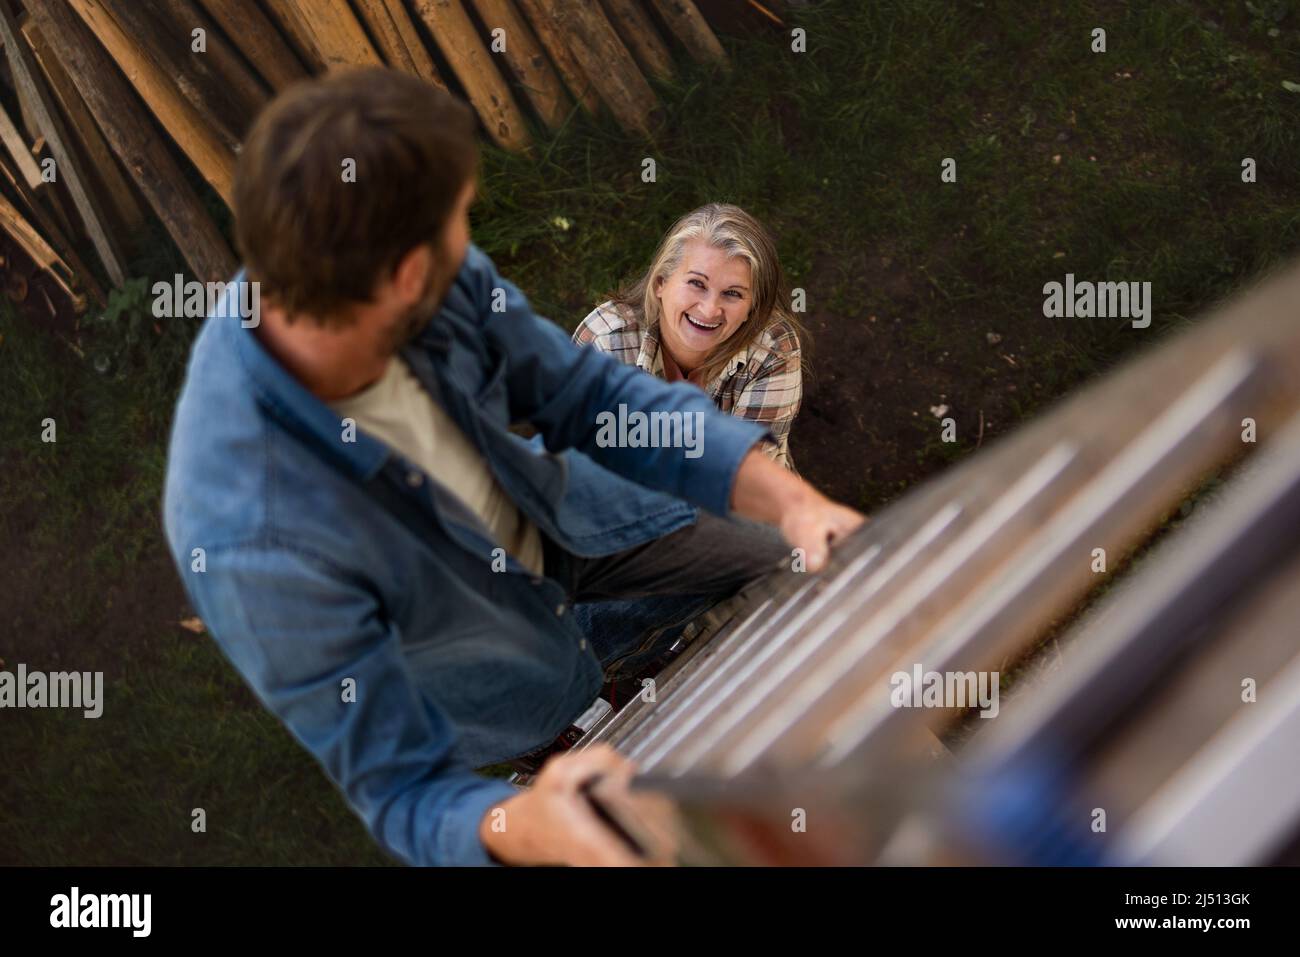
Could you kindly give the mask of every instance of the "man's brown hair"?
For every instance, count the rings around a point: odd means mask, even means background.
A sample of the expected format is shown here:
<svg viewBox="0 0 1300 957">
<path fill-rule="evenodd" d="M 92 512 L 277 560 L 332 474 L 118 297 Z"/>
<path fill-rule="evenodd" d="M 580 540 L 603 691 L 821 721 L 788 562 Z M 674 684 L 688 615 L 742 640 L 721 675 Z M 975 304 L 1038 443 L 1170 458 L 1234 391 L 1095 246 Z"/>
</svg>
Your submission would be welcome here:
<svg viewBox="0 0 1300 957">
<path fill-rule="evenodd" d="M 475 119 L 471 109 L 451 95 L 412 76 L 379 67 L 344 71 L 294 85 L 276 98 L 258 117 L 239 155 L 234 194 L 236 237 L 250 280 L 261 283 L 261 294 L 291 315 L 307 313 L 326 323 L 340 320 L 346 303 L 369 301 L 377 284 L 409 250 L 428 242 L 437 245 L 457 198 L 476 169 Z M 351 164 L 355 162 L 355 182 L 344 181 Z"/>
</svg>

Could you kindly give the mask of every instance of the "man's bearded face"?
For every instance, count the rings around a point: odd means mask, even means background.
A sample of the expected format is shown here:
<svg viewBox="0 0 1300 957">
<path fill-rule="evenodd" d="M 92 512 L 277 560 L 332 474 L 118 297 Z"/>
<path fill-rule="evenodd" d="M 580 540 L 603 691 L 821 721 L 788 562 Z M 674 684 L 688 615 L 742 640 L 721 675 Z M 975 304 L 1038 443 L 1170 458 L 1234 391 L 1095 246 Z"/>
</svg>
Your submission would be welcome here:
<svg viewBox="0 0 1300 957">
<path fill-rule="evenodd" d="M 383 346 L 385 356 L 393 355 L 416 338 L 428 325 L 436 314 L 455 276 L 455 269 L 450 262 L 445 249 L 436 249 L 422 297 L 392 324 L 387 333 Z"/>
</svg>

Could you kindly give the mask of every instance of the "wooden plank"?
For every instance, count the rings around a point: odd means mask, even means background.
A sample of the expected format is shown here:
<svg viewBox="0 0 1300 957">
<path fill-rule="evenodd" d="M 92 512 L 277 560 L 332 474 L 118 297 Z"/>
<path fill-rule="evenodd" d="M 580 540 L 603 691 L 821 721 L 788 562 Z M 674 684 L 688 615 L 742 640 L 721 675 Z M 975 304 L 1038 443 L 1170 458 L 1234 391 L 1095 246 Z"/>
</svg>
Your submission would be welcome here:
<svg viewBox="0 0 1300 957">
<path fill-rule="evenodd" d="M 30 215 L 48 242 L 71 268 L 73 275 L 79 278 L 80 283 L 101 307 L 107 304 L 104 293 L 90 270 L 80 258 L 63 230 L 43 207 L 35 194 L 17 174 L 0 158 L 0 174 L 24 203 Z M 78 296 L 73 300 L 79 311 L 84 307 L 84 298 Z"/>
<path fill-rule="evenodd" d="M 254 0 L 199 0 L 204 9 L 233 42 L 237 43 L 241 52 L 271 88 L 277 92 L 308 76 L 308 72 L 275 26 Z"/>
<path fill-rule="evenodd" d="M 312 31 L 302 17 L 292 0 L 263 0 L 270 15 L 283 31 L 286 38 L 301 60 L 312 73 L 325 71 L 327 65 L 317 45 Z"/>
<path fill-rule="evenodd" d="M 39 165 L 31 152 L 24 136 L 2 105 L 0 105 L 0 139 L 11 156 L 28 187 L 34 190 L 40 188 L 43 182 Z"/>
<path fill-rule="evenodd" d="M 48 269 L 57 265 L 66 270 L 66 265 L 55 251 L 4 194 L 0 192 L 0 222 L 11 237 L 33 260 L 39 268 Z"/>
<path fill-rule="evenodd" d="M 26 0 L 28 8 L 54 54 L 62 61 L 97 121 L 110 147 L 122 160 L 143 195 L 161 220 L 200 281 L 229 280 L 237 263 L 226 242 L 132 93 L 109 57 L 89 29 L 64 0 Z"/>
<path fill-rule="evenodd" d="M 283 0 L 278 6 L 291 8 L 299 23 L 308 33 L 322 61 L 327 69 L 366 65 L 383 65 L 383 60 L 367 36 L 361 24 L 345 0 Z"/>
<path fill-rule="evenodd" d="M 692 58 L 701 63 L 717 63 L 729 68 L 729 61 L 724 50 L 693 0 L 650 0 L 671 31 L 683 44 Z"/>
<path fill-rule="evenodd" d="M 253 117 L 270 101 L 270 88 L 245 61 L 235 47 L 233 38 L 227 38 L 196 0 L 162 0 L 162 4 L 173 23 L 179 24 L 182 36 L 188 38 L 191 45 L 181 50 L 192 49 L 192 33 L 195 28 L 203 28 L 206 39 L 206 55 L 219 82 L 227 84 L 232 92 L 232 99 L 241 107 L 240 124 L 241 141 Z M 241 41 L 245 34 L 236 34 Z M 195 58 L 201 54 L 189 54 Z"/>
<path fill-rule="evenodd" d="M 430 52 L 415 25 L 402 0 L 382 0 L 389 11 L 403 44 L 414 62 L 417 75 L 438 86 L 443 89 L 447 89 L 446 83 L 434 62 Z"/>
<path fill-rule="evenodd" d="M 651 115 L 657 100 L 634 60 L 597 4 L 574 4 L 551 0 L 540 0 L 540 5 L 568 40 L 570 50 L 578 60 L 621 126 L 648 136 L 650 132 Z"/>
<path fill-rule="evenodd" d="M 111 225 L 95 184 L 85 175 L 90 171 L 81 162 L 81 157 L 75 150 L 75 141 L 64 124 L 52 95 L 46 86 L 33 54 L 19 34 L 18 26 L 9 9 L 0 3 L 0 36 L 4 41 L 11 73 L 18 88 L 23 91 L 55 161 L 56 174 L 66 186 L 79 213 L 87 233 L 112 282 L 120 287 L 127 281 L 125 257 Z"/>
<path fill-rule="evenodd" d="M 20 212 L 4 195 L 0 193 L 0 225 L 27 254 L 39 268 L 46 272 L 67 294 L 79 311 L 85 306 L 84 298 L 74 291 L 71 284 L 73 277 L 72 271 L 67 264 Z"/>
<path fill-rule="evenodd" d="M 400 0 L 354 0 L 359 14 L 369 28 L 386 60 L 392 67 L 417 76 L 446 90 L 446 85 L 418 34 L 414 24 Z"/>
<path fill-rule="evenodd" d="M 40 153 L 40 145 L 36 141 L 40 139 L 40 130 L 28 103 L 21 89 L 14 87 L 18 104 L 18 120 L 22 121 L 20 127 L 26 140 L 32 144 L 30 151 L 34 156 Z"/>
<path fill-rule="evenodd" d="M 415 62 L 416 74 L 442 88 L 447 89 L 446 82 L 436 66 L 430 53 L 418 31 L 402 0 L 383 0 L 389 9 L 399 33 L 406 48 Z"/>
<path fill-rule="evenodd" d="M 403 72 L 416 74 L 415 62 L 398 31 L 391 12 L 382 0 L 354 0 L 358 15 L 371 34 L 385 62 L 390 66 Z"/>
<path fill-rule="evenodd" d="M 157 0 L 147 5 L 134 0 L 98 0 L 127 35 L 132 38 L 135 47 L 165 74 L 173 79 L 176 87 L 197 112 L 205 118 L 231 151 L 237 151 L 247 126 L 268 100 L 267 94 L 246 69 L 232 65 L 233 52 L 221 48 L 225 41 L 215 30 L 211 22 L 186 0 Z M 197 27 L 205 30 L 205 52 L 192 51 L 192 32 Z M 218 70 L 219 61 L 227 69 L 237 71 L 227 76 Z"/>
<path fill-rule="evenodd" d="M 133 234 L 144 225 L 144 214 L 116 158 L 109 149 L 83 100 L 57 58 L 52 55 L 41 33 L 29 17 L 20 27 L 25 36 L 74 136 L 95 176 L 104 190 L 115 217 L 123 232 Z"/>
<path fill-rule="evenodd" d="M 667 79 L 673 76 L 674 70 L 671 52 L 648 15 L 637 0 L 603 0 L 603 7 L 623 42 L 647 75 L 660 79 Z"/>
<path fill-rule="evenodd" d="M 549 128 L 558 129 L 567 117 L 573 104 L 559 75 L 549 61 L 543 48 L 524 18 L 509 0 L 474 0 L 477 10 L 490 38 L 494 29 L 504 30 L 505 46 L 504 52 L 492 54 L 503 59 L 509 75 L 513 77 L 533 108 Z"/>
<path fill-rule="evenodd" d="M 18 113 L 21 120 L 20 138 L 23 143 L 30 144 L 26 151 L 42 172 L 46 149 L 46 143 L 29 102 L 28 95 L 22 86 L 14 85 L 19 108 Z M 42 179 L 35 184 L 34 189 L 65 234 L 71 234 L 76 231 L 58 181 L 48 182 Z M 30 180 L 25 176 L 28 187 L 32 188 Z"/>
<path fill-rule="evenodd" d="M 224 143 L 207 121 L 181 93 L 162 69 L 140 50 L 111 15 L 101 0 L 67 0 L 67 6 L 75 11 L 90 31 L 117 64 L 140 96 L 205 179 L 229 206 L 233 193 L 234 151 Z M 100 108 L 75 70 L 69 69 L 106 135 L 107 115 L 114 107 L 107 102 Z M 58 50 L 59 43 L 38 17 L 47 37 L 66 64 L 69 59 Z M 42 3 L 40 9 L 48 9 L 48 4 Z"/>
<path fill-rule="evenodd" d="M 425 23 L 460 82 L 492 139 L 502 147 L 513 150 L 522 150 L 527 146 L 529 139 L 523 118 L 507 85 L 488 50 L 479 37 L 469 16 L 459 0 L 414 0 L 414 12 Z"/>
<path fill-rule="evenodd" d="M 599 112 L 600 98 L 593 83 L 580 63 L 570 50 L 567 40 L 538 0 L 516 0 L 518 7 L 527 17 L 539 41 L 545 49 L 572 94 L 587 112 L 594 115 Z"/>
<path fill-rule="evenodd" d="M 42 171 L 44 160 L 52 157 L 48 154 L 46 139 L 41 130 L 29 101 L 27 89 L 20 84 L 12 83 L 18 102 L 24 139 L 31 144 L 28 151 Z M 69 199 L 66 195 L 66 190 L 56 178 L 53 182 L 42 181 L 35 189 L 45 207 L 50 211 L 64 234 L 71 235 L 79 231 L 69 211 Z M 4 48 L 3 37 L 0 35 L 0 49 Z"/>
</svg>

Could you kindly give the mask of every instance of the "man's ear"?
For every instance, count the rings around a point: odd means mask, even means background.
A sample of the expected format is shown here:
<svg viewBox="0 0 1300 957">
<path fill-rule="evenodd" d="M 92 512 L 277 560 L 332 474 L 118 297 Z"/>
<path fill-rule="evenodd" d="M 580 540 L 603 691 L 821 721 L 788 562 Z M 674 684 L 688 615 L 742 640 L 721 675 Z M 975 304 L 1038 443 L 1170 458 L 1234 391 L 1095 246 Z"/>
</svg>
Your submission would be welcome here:
<svg viewBox="0 0 1300 957">
<path fill-rule="evenodd" d="M 392 279 L 392 291 L 402 303 L 409 305 L 419 302 L 423 297 L 428 287 L 428 281 L 434 267 L 432 246 L 426 243 L 414 247 L 400 258 L 393 272 Z"/>
</svg>

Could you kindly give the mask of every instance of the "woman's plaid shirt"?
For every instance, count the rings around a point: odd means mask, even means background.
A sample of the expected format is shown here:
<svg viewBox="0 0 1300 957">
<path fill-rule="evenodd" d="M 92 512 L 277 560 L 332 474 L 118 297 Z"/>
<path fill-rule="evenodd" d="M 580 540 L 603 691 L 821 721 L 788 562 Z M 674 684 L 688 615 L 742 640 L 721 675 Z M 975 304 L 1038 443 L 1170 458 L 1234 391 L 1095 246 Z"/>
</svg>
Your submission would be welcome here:
<svg viewBox="0 0 1300 957">
<path fill-rule="evenodd" d="M 760 337 L 703 387 L 722 412 L 764 423 L 777 439 L 776 444 L 765 442 L 762 448 L 775 460 L 797 474 L 789 448 L 789 432 L 800 407 L 802 392 L 801 351 L 796 331 L 783 321 L 771 323 Z M 665 378 L 657 323 L 644 328 L 630 308 L 607 301 L 596 307 L 577 327 L 572 338 L 579 346 L 591 345 L 626 364 L 632 364 L 661 378 Z"/>
</svg>

